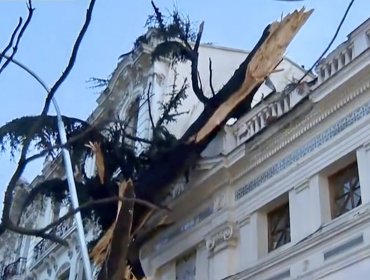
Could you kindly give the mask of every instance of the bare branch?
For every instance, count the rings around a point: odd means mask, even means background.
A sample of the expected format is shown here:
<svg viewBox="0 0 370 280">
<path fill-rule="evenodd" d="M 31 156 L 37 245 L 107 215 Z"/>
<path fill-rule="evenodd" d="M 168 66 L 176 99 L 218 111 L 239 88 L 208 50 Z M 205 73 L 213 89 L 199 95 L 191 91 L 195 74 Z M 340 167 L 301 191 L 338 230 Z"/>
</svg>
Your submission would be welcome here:
<svg viewBox="0 0 370 280">
<path fill-rule="evenodd" d="M 8 44 L 5 48 L 1 53 L 0 58 L 0 62 L 1 64 L 2 57 L 5 53 L 6 54 L 13 45 L 14 40 L 17 33 L 21 26 L 23 21 L 22 17 L 20 17 L 18 23 L 11 36 L 10 40 Z"/>
<path fill-rule="evenodd" d="M 312 71 L 316 66 L 322 59 L 331 47 L 337 37 L 346 18 L 354 2 L 354 0 L 351 0 L 335 32 L 331 40 L 328 45 L 319 57 L 313 64 L 305 73 L 296 83 L 296 87 L 295 87 L 291 90 L 295 90 L 295 89 L 303 80 L 308 74 L 312 72 Z"/>
<path fill-rule="evenodd" d="M 4 225 L 4 223 L 0 228 L 0 234 L 1 234 L 6 230 L 10 230 L 10 231 L 24 235 L 40 237 L 46 239 L 53 241 L 64 246 L 68 246 L 68 243 L 63 239 L 55 235 L 46 232 L 42 230 L 32 229 L 22 227 L 12 224 L 14 223 Z"/>
<path fill-rule="evenodd" d="M 111 197 L 97 200 L 93 200 L 85 203 L 80 206 L 80 207 L 70 210 L 69 212 L 52 223 L 41 229 L 38 231 L 45 232 L 55 227 L 61 223 L 74 216 L 74 215 L 82 210 L 94 207 L 94 206 L 99 205 L 108 204 L 119 201 L 123 202 L 127 201 L 134 202 L 149 208 L 153 210 L 162 210 L 171 211 L 168 208 L 156 205 L 148 201 L 136 198 L 130 198 L 119 196 L 114 196 L 116 197 Z"/>
<path fill-rule="evenodd" d="M 197 35 L 197 36 L 193 50 L 193 51 L 198 52 L 198 51 L 200 44 L 201 39 L 204 27 L 204 21 L 202 21 L 199 27 L 199 29 Z"/>
<path fill-rule="evenodd" d="M 198 61 L 199 55 L 198 50 L 199 48 L 202 35 L 203 31 L 204 23 L 203 21 L 200 25 L 197 36 L 196 41 L 193 48 L 191 52 L 191 75 L 192 87 L 195 94 L 199 100 L 200 101 L 204 104 L 206 104 L 209 100 L 204 94 L 203 90 L 202 89 L 199 85 L 200 80 L 199 76 L 198 65 Z"/>
<path fill-rule="evenodd" d="M 152 128 L 153 131 L 155 129 L 155 125 L 154 123 L 152 114 L 151 110 L 150 93 L 152 84 L 150 81 L 147 92 L 147 97 L 148 111 L 151 124 Z"/>
<path fill-rule="evenodd" d="M 163 18 L 163 16 L 159 9 L 155 4 L 154 1 L 151 1 L 151 4 L 153 8 L 156 15 L 156 18 L 158 22 L 159 26 L 162 31 L 166 30 Z"/>
<path fill-rule="evenodd" d="M 42 228 L 36 229 L 32 229 L 26 228 L 12 224 L 5 225 L 0 225 L 0 231 L 1 235 L 5 230 L 10 230 L 17 233 L 25 235 L 41 237 L 63 245 L 66 246 L 68 245 L 65 240 L 58 237 L 47 232 L 51 230 L 63 222 L 72 217 L 77 213 L 85 209 L 91 208 L 97 205 L 107 204 L 119 201 L 126 202 L 131 202 L 139 204 L 149 208 L 153 210 L 162 210 L 171 211 L 169 208 L 161 206 L 156 205 L 148 201 L 136 198 L 131 198 L 120 196 L 114 196 L 116 197 L 111 197 L 97 200 L 93 200 L 85 203 L 79 207 L 69 211 L 69 212 L 57 220 L 50 224 Z"/>
<path fill-rule="evenodd" d="M 209 58 L 209 83 L 212 95 L 215 96 L 215 92 L 213 86 L 213 80 L 212 82 L 213 76 L 212 65 L 212 61 L 210 57 Z"/>
<path fill-rule="evenodd" d="M 62 83 L 63 83 L 68 76 L 74 65 L 76 60 L 79 49 L 79 48 L 88 28 L 91 21 L 93 9 L 95 4 L 96 0 L 91 0 L 88 8 L 86 12 L 86 14 L 85 21 L 83 25 L 73 46 L 71 55 L 68 63 L 65 69 L 60 77 L 51 88 L 49 94 L 46 99 L 45 105 L 46 109 L 48 109 L 50 102 L 53 96 Z"/>
<path fill-rule="evenodd" d="M 34 10 L 35 10 L 32 6 L 32 2 L 33 1 L 29 0 L 27 4 L 28 12 L 28 16 L 26 20 L 17 37 L 16 42 L 13 48 L 13 51 L 10 56 L 2 66 L 0 70 L 0 75 L 5 68 L 6 68 L 13 58 L 17 52 L 20 41 L 30 22 L 32 18 Z M 1 56 L 0 58 L 1 60 Z"/>
<path fill-rule="evenodd" d="M 200 73 L 198 70 L 198 74 L 199 86 L 203 93 L 203 87 L 200 75 Z"/>
</svg>

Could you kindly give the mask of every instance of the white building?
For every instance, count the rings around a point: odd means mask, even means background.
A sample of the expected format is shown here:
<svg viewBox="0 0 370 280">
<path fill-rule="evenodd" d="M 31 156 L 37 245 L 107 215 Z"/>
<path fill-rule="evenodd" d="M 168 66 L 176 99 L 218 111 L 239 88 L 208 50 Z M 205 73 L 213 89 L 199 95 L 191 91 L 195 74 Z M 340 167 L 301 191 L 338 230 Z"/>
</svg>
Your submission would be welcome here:
<svg viewBox="0 0 370 280">
<path fill-rule="evenodd" d="M 339 46 L 317 67 L 318 82 L 310 87 L 304 83 L 286 96 L 272 95 L 231 126 L 225 128 L 209 146 L 191 176 L 189 185 L 179 184 L 169 205 L 174 209 L 170 216 L 176 223 L 145 244 L 141 251 L 141 258 L 145 273 L 155 279 L 239 280 L 250 279 L 262 280 L 293 279 L 367 279 L 370 271 L 370 68 L 370 19 L 348 35 L 348 40 Z"/>
<path fill-rule="evenodd" d="M 279 67 L 282 71 L 272 74 L 270 78 L 278 91 L 270 95 L 271 89 L 263 84 L 256 97 L 254 108 L 234 124 L 223 129 L 205 151 L 195 170 L 191 171 L 189 183 L 178 182 L 174 188 L 169 203 L 174 210 L 171 217 L 176 223 L 145 244 L 140 253 L 144 270 L 151 279 L 195 279 L 199 280 L 240 279 L 345 279 L 364 279 L 365 272 L 370 271 L 370 226 L 367 225 L 370 217 L 370 173 L 367 169 L 370 164 L 370 123 L 370 80 L 368 76 L 370 65 L 369 35 L 370 21 L 367 21 L 349 35 L 348 40 L 331 53 L 317 68 L 318 80 L 314 86 L 304 82 L 291 92 L 284 90 L 287 85 L 297 80 L 304 74 L 304 69 L 285 58 Z M 108 86 L 98 99 L 98 105 L 88 120 L 92 122 L 116 112 L 123 118 L 127 117 L 141 105 L 137 98 L 151 85 L 153 94 L 151 102 L 154 121 L 159 117 L 158 103 L 167 98 L 174 82 L 180 87 L 184 78 L 189 76 L 190 68 L 188 64 L 179 64 L 172 69 L 168 60 L 152 62 L 150 54 L 153 44 L 140 46 L 134 53 L 121 58 Z M 2 279 L 82 279 L 82 263 L 73 221 L 61 225 L 56 229 L 57 233 L 68 241 L 69 247 L 64 247 L 39 238 L 12 235 L 2 237 L 1 251 L 13 252 L 0 262 L 3 266 Z M 205 94 L 210 96 L 208 58 L 212 58 L 214 87 L 216 91 L 226 82 L 247 54 L 243 51 L 208 45 L 201 45 L 199 67 Z M 49 223 L 67 211 L 67 205 L 52 206 L 49 200 L 41 200 L 22 218 L 22 223 L 39 228 Z M 182 109 L 189 112 L 168 128 L 179 138 L 202 110 L 202 105 L 190 91 Z M 151 137 L 148 106 L 139 107 L 136 127 L 138 137 Z M 31 182 L 65 175 L 59 160 L 46 164 L 42 176 Z M 336 206 L 346 200 L 346 208 Z M 89 237 L 97 233 L 90 229 Z M 89 172 L 94 172 L 92 163 Z M 146 147 L 137 146 L 138 151 Z M 8 242 L 12 237 L 16 243 Z"/>
</svg>

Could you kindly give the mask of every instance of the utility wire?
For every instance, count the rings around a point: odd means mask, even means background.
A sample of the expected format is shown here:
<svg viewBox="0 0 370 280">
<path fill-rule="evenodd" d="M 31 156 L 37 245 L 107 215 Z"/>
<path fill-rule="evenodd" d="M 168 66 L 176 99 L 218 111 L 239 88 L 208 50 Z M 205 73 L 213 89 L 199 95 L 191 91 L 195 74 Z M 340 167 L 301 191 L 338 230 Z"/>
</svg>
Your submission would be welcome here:
<svg viewBox="0 0 370 280">
<path fill-rule="evenodd" d="M 309 69 L 305 73 L 298 81 L 293 89 L 294 91 L 296 88 L 303 80 L 317 65 L 322 59 L 326 54 L 333 44 L 338 35 L 345 20 L 354 2 L 354 0 L 351 0 L 340 22 L 337 28 L 335 33 L 330 42 L 326 48 L 320 56 Z"/>
</svg>

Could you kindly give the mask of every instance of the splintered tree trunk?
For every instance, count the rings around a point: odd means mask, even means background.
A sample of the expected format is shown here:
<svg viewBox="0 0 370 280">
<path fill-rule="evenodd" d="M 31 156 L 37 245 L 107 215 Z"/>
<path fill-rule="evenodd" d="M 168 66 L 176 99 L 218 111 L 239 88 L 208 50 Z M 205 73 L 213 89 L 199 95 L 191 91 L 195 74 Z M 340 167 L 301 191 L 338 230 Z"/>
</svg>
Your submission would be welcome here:
<svg viewBox="0 0 370 280">
<path fill-rule="evenodd" d="M 125 275 L 127 274 L 127 254 L 130 243 L 134 204 L 133 200 L 128 200 L 130 201 L 119 202 L 116 220 L 104 236 L 95 247 L 91 254 L 94 261 L 102 266 L 101 270 L 98 276 L 98 280 L 125 279 Z M 121 182 L 119 190 L 119 196 L 131 199 L 135 197 L 133 185 L 131 179 L 127 182 Z"/>
<path fill-rule="evenodd" d="M 213 139 L 228 119 L 236 114 L 245 113 L 251 104 L 253 97 L 265 79 L 271 73 L 281 60 L 288 45 L 298 31 L 303 25 L 311 14 L 312 10 L 307 12 L 303 9 L 283 17 L 282 22 L 275 22 L 266 27 L 259 41 L 228 82 L 215 96 L 206 103 L 204 110 L 198 118 L 189 128 L 175 146 L 157 157 L 147 170 L 142 173 L 134 184 L 135 193 L 138 198 L 156 202 L 162 201 L 169 191 L 170 184 L 199 158 L 200 154 Z M 108 272 L 112 280 L 125 280 L 122 269 L 117 268 L 117 264 L 126 265 L 127 249 L 129 239 L 127 235 L 127 226 L 120 223 L 131 223 L 130 220 L 118 219 L 116 227 L 123 227 L 123 229 L 114 231 L 111 247 L 115 249 L 115 253 L 109 255 L 106 261 Z M 134 222 L 134 228 L 149 210 L 135 205 Z M 121 207 L 122 214 L 127 215 L 127 207 Z M 138 250 L 138 246 L 132 245 L 129 250 Z M 120 272 L 110 271 L 116 269 Z M 114 263 L 115 265 L 108 265 Z"/>
<path fill-rule="evenodd" d="M 168 192 L 168 186 L 187 168 L 196 160 L 204 149 L 214 138 L 221 128 L 227 121 L 231 117 L 250 107 L 252 101 L 255 94 L 265 79 L 275 68 L 281 60 L 289 43 L 311 14 L 313 10 L 306 12 L 302 9 L 301 11 L 295 11 L 283 18 L 281 22 L 275 22 L 266 27 L 259 41 L 252 51 L 242 63 L 228 82 L 213 98 L 209 100 L 201 114 L 188 129 L 181 138 L 176 146 L 164 153 L 158 156 L 148 169 L 140 175 L 138 180 L 135 184 L 138 197 L 150 200 L 161 201 Z"/>
</svg>

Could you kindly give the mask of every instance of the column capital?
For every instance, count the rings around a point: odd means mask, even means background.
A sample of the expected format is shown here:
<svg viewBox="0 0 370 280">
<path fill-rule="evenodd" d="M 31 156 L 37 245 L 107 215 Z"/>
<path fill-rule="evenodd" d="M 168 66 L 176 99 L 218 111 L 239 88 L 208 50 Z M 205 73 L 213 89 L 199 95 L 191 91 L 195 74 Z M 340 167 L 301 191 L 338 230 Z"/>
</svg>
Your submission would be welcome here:
<svg viewBox="0 0 370 280">
<path fill-rule="evenodd" d="M 230 246 L 236 246 L 237 237 L 238 237 L 236 224 L 231 223 L 227 223 L 215 229 L 208 234 L 205 239 L 206 247 L 209 253 L 209 257 L 218 252 Z"/>
</svg>

